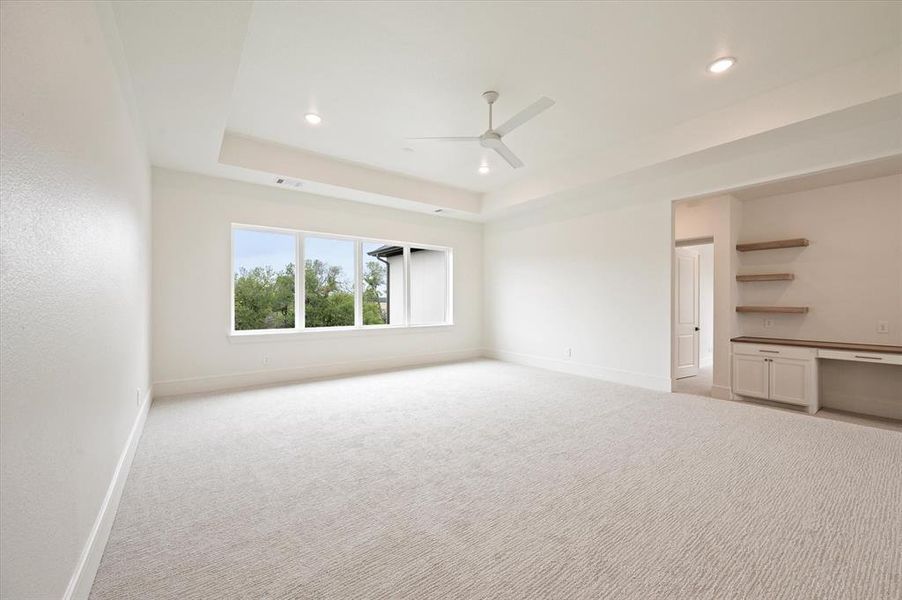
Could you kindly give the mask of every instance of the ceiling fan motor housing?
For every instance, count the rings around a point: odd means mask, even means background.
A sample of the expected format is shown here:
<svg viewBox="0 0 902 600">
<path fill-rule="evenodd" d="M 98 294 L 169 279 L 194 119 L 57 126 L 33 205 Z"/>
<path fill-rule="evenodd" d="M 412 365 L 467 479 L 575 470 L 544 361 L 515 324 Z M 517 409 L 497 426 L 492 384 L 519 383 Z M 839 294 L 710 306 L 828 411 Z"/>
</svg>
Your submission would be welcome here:
<svg viewBox="0 0 902 600">
<path fill-rule="evenodd" d="M 488 104 L 492 104 L 499 98 L 499 93 L 495 91 L 487 91 L 482 94 Z"/>
<path fill-rule="evenodd" d="M 492 148 L 494 141 L 501 141 L 501 136 L 497 133 L 491 130 L 484 132 L 480 137 L 479 140 L 481 146 L 487 148 Z"/>
</svg>

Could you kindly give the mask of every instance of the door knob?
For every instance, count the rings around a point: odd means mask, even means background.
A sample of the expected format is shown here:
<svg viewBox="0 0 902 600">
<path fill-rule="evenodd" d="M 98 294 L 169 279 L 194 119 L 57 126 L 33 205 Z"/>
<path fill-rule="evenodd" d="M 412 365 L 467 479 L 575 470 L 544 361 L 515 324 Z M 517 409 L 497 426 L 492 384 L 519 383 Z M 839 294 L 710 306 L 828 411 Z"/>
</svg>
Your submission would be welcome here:
<svg viewBox="0 0 902 600">
<path fill-rule="evenodd" d="M 696 331 L 700 331 L 700 328 L 699 327 L 695 327 L 694 330 Z"/>
</svg>

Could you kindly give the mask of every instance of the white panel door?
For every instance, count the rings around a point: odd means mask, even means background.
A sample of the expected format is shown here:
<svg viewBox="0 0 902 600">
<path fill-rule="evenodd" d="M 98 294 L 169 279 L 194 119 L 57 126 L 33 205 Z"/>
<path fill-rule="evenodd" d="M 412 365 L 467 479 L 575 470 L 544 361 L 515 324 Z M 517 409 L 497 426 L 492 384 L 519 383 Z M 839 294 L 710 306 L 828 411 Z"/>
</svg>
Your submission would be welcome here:
<svg viewBox="0 0 902 600">
<path fill-rule="evenodd" d="M 732 390 L 735 394 L 764 399 L 769 398 L 769 359 L 762 357 L 750 355 L 733 354 Z"/>
<path fill-rule="evenodd" d="M 798 360 L 783 358 L 772 358 L 770 362 L 770 383 L 769 396 L 771 400 L 789 403 L 805 405 L 809 403 L 808 377 L 811 361 Z"/>
<path fill-rule="evenodd" d="M 699 370 L 699 257 L 698 251 L 677 248 L 675 254 L 675 281 L 674 350 L 674 376 L 677 379 L 697 375 Z"/>
</svg>

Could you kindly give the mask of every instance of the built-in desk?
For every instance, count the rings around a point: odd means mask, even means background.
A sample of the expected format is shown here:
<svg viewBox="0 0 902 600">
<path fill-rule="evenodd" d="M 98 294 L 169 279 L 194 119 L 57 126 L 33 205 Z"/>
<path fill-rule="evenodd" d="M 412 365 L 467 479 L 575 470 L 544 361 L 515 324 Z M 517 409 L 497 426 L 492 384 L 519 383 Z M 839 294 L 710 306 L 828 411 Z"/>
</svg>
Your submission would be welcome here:
<svg viewBox="0 0 902 600">
<path fill-rule="evenodd" d="M 819 410 L 818 377 L 818 359 L 893 365 L 902 365 L 902 346 L 753 337 L 741 336 L 732 339 L 732 364 L 731 389 L 733 397 L 750 397 L 804 406 L 811 415 Z"/>
</svg>

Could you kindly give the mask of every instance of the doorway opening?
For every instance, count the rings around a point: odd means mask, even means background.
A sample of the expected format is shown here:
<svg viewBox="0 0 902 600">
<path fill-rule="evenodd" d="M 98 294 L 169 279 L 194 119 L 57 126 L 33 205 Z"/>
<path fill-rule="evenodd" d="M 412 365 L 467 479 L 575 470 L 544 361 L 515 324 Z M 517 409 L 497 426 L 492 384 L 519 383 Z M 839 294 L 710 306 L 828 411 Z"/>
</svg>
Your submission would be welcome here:
<svg viewBox="0 0 902 600">
<path fill-rule="evenodd" d="M 713 238 L 676 240 L 674 254 L 674 311 L 672 388 L 673 392 L 712 396 L 714 344 L 714 247 Z"/>
</svg>

